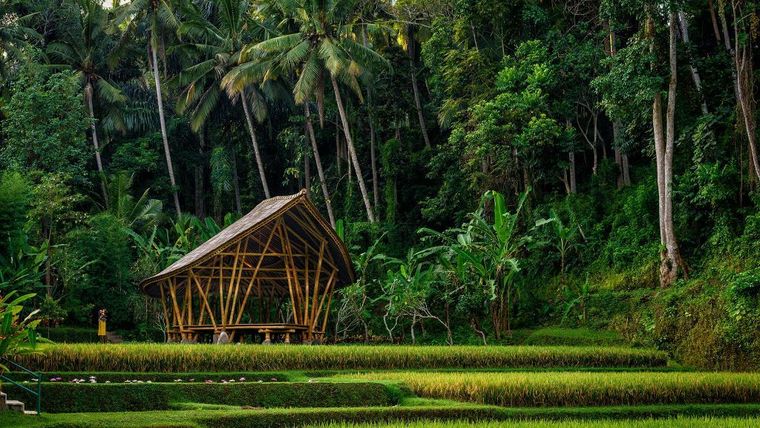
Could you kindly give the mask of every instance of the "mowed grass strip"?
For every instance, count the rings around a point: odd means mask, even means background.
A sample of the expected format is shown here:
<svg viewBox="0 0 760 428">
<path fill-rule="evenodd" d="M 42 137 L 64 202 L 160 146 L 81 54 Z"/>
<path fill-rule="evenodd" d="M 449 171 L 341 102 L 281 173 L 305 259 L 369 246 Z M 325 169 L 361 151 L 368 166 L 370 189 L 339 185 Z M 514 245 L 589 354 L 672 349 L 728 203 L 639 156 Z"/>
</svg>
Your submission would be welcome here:
<svg viewBox="0 0 760 428">
<path fill-rule="evenodd" d="M 484 347 L 474 346 L 352 346 L 241 345 L 131 344 L 109 345 L 89 344 L 60 344 L 43 346 L 39 354 L 29 354 L 19 357 L 19 363 L 37 370 L 48 372 L 63 371 L 117 371 L 142 372 L 317 370 L 458 368 L 563 367 L 659 367 L 667 365 L 667 355 L 661 351 L 613 347 L 497 346 Z"/>
<path fill-rule="evenodd" d="M 9 412 L 0 412 L 0 427 L 72 427 L 90 428 L 123 427 L 201 427 L 224 428 L 290 427 L 334 423 L 354 424 L 371 423 L 394 423 L 405 426 L 416 421 L 425 421 L 425 425 L 438 421 L 502 421 L 497 426 L 508 426 L 516 421 L 528 421 L 528 427 L 549 420 L 624 420 L 624 426 L 630 426 L 633 420 L 655 418 L 712 417 L 716 422 L 715 426 L 721 426 L 718 417 L 735 418 L 755 418 L 760 410 L 760 405 L 752 404 L 736 405 L 624 406 L 615 407 L 509 408 L 493 406 L 461 405 L 456 406 L 374 407 L 350 408 L 278 409 L 255 409 L 247 410 L 228 408 L 172 411 L 76 413 L 56 414 L 43 413 L 41 417 L 31 417 Z M 741 419 L 743 426 L 755 426 L 758 419 Z"/>
<path fill-rule="evenodd" d="M 754 426 L 760 426 L 760 418 L 672 418 L 668 419 L 629 420 L 615 421 L 513 421 L 509 422 L 499 421 L 480 422 L 466 421 L 421 421 L 411 422 L 353 424 L 349 423 L 340 423 L 311 425 L 310 428 L 616 428 L 620 427 L 633 428 L 702 428 L 711 428 L 715 427 L 728 428 L 742 428 Z"/>
<path fill-rule="evenodd" d="M 418 395 L 424 397 L 449 399 L 504 406 L 587 406 L 620 405 L 699 403 L 750 403 L 760 401 L 760 373 L 670 373 L 654 372 L 624 373 L 550 372 L 515 373 L 460 373 L 376 372 L 340 376 L 366 380 L 396 380 L 402 382 Z"/>
</svg>

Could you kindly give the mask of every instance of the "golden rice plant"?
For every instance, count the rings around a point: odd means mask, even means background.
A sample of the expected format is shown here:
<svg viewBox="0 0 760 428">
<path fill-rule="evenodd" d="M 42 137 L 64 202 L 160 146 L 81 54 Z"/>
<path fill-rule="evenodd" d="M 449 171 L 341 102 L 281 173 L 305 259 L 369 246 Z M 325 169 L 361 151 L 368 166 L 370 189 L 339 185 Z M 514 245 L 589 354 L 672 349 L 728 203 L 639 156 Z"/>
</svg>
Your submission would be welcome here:
<svg viewBox="0 0 760 428">
<path fill-rule="evenodd" d="M 435 420 L 376 423 L 354 423 L 346 422 L 314 425 L 311 427 L 330 428 L 742 428 L 754 426 L 760 426 L 760 418 L 677 417 L 673 418 L 634 420 L 619 420 L 585 421 L 581 420 L 559 421 L 440 421 Z"/>
<path fill-rule="evenodd" d="M 37 370 L 48 371 L 116 371 L 149 372 L 310 370 L 391 369 L 484 368 L 625 367 L 654 367 L 667 365 L 667 354 L 658 351 L 626 348 L 588 347 L 546 347 L 532 346 L 522 347 L 494 346 L 490 347 L 468 346 L 358 346 L 242 345 L 158 344 L 58 344 L 44 346 L 41 353 L 23 356 L 20 362 Z"/>
<path fill-rule="evenodd" d="M 636 372 L 521 372 L 502 373 L 466 372 L 425 373 L 419 372 L 375 372 L 342 376 L 373 380 L 396 380 L 404 382 L 419 396 L 450 399 L 505 406 L 576 406 L 711 403 L 750 403 L 760 401 L 760 373 Z"/>
</svg>

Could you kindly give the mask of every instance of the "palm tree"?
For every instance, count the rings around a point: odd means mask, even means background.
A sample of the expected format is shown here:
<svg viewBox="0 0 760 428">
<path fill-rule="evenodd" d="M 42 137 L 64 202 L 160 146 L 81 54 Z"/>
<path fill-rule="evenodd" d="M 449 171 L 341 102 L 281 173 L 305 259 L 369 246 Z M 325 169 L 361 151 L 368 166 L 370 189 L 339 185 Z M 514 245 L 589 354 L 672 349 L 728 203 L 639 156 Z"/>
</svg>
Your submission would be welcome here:
<svg viewBox="0 0 760 428">
<path fill-rule="evenodd" d="M 40 40 L 42 36 L 33 29 L 25 26 L 27 22 L 33 15 L 18 16 L 13 11 L 12 4 L 4 0 L 0 2 L 0 78 L 4 81 L 8 81 L 8 66 L 23 56 L 22 51 L 30 42 Z"/>
<path fill-rule="evenodd" d="M 131 192 L 133 186 L 134 174 L 128 175 L 127 173 L 121 172 L 108 178 L 104 178 L 107 188 L 108 186 L 107 198 L 104 202 L 103 211 L 111 214 L 122 222 L 125 227 L 134 231 L 144 230 L 152 226 L 157 223 L 162 211 L 162 203 L 158 200 L 149 198 L 149 189 L 147 189 L 141 194 L 139 198 L 135 199 Z"/>
<path fill-rule="evenodd" d="M 181 25 L 179 30 L 180 36 L 189 35 L 194 42 L 185 45 L 200 52 L 202 60 L 183 70 L 179 77 L 179 83 L 183 88 L 178 104 L 178 111 L 183 112 L 189 109 L 192 129 L 197 132 L 218 105 L 222 94 L 221 80 L 232 66 L 236 64 L 250 23 L 248 17 L 253 6 L 246 0 L 216 0 L 212 3 L 213 9 L 211 19 L 207 19 L 199 8 L 193 4 L 188 5 L 186 12 L 189 19 Z M 266 115 L 265 97 L 255 88 L 245 88 L 239 93 L 230 93 L 230 99 L 234 101 L 239 100 L 242 106 L 254 153 L 262 186 L 266 197 L 271 197 L 257 140 L 253 118 L 254 114 L 261 121 Z M 253 104 L 253 114 L 250 108 L 249 103 Z"/>
<path fill-rule="evenodd" d="M 308 101 L 315 96 L 320 102 L 323 89 L 323 78 L 326 73 L 331 83 L 349 153 L 357 178 L 369 222 L 376 222 L 354 144 L 340 88 L 340 82 L 349 87 L 361 100 L 362 96 L 358 78 L 368 66 L 387 65 L 384 58 L 370 48 L 356 42 L 358 31 L 372 25 L 360 23 L 360 0 L 335 1 L 319 0 L 273 0 L 273 5 L 283 16 L 298 28 L 295 32 L 274 37 L 249 47 L 244 52 L 244 59 L 271 58 L 276 70 L 273 74 L 295 72 L 299 76 L 293 90 L 296 102 L 300 104 Z"/>
<path fill-rule="evenodd" d="M 76 4 L 80 10 L 78 27 L 65 29 L 62 40 L 48 45 L 47 51 L 51 59 L 59 61 L 59 64 L 74 70 L 82 83 L 84 94 L 91 120 L 92 141 L 104 199 L 107 203 L 108 197 L 105 181 L 103 163 L 101 157 L 94 103 L 95 96 L 103 104 L 120 104 L 126 102 L 126 97 L 118 86 L 107 77 L 106 54 L 102 48 L 109 45 L 107 32 L 108 22 L 108 17 L 106 12 L 99 3 L 93 0 L 77 0 Z"/>
<path fill-rule="evenodd" d="M 124 30 L 124 35 L 137 34 L 141 24 L 146 28 L 148 35 L 149 62 L 154 79 L 159 115 L 159 119 L 166 162 L 173 194 L 174 203 L 178 216 L 181 211 L 167 133 L 162 95 L 161 80 L 159 76 L 158 51 L 161 45 L 162 35 L 168 30 L 175 30 L 179 25 L 170 0 L 133 0 L 121 7 L 118 22 L 127 24 Z"/>
</svg>

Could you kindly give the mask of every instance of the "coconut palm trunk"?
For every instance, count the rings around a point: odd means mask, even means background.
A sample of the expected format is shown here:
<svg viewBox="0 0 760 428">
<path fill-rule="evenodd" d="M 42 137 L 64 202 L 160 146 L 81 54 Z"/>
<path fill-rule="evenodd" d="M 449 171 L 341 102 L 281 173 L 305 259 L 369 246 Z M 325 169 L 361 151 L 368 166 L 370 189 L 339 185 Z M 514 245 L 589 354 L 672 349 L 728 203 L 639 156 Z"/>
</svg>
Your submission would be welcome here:
<svg viewBox="0 0 760 428">
<path fill-rule="evenodd" d="M 271 196 L 266 178 L 257 140 L 254 127 L 253 120 L 244 91 L 241 95 L 241 100 L 253 148 L 259 174 L 266 198 L 270 198 Z"/>
<path fill-rule="evenodd" d="M 151 66 L 152 66 L 156 90 L 156 95 L 159 112 L 159 119 L 162 136 L 164 152 L 172 190 L 174 203 L 177 214 L 181 215 L 181 210 L 173 167 L 169 144 L 168 141 L 162 97 L 161 84 L 159 75 L 157 53 L 156 54 L 155 42 L 150 47 L 152 59 Z"/>
<path fill-rule="evenodd" d="M 98 171 L 100 178 L 101 189 L 106 207 L 108 206 L 108 195 L 104 179 L 104 170 L 100 150 L 93 104 L 93 88 L 91 83 L 89 80 L 85 86 L 85 98 L 86 98 L 89 110 L 91 122 L 92 139 Z"/>
<path fill-rule="evenodd" d="M 431 145 L 423 110 L 417 80 L 417 76 L 415 64 L 416 54 L 416 49 L 415 30 L 413 25 L 409 25 L 408 28 L 409 37 L 408 46 L 408 54 L 410 62 L 410 74 L 416 110 L 421 131 L 426 148 L 430 149 Z"/>
<path fill-rule="evenodd" d="M 364 204 L 366 209 L 368 219 L 370 223 L 374 223 L 375 219 L 366 186 L 353 142 L 345 110 L 337 81 L 335 77 L 331 75 L 331 81 L 342 124 L 342 126 L 350 158 L 354 168 Z"/>
<path fill-rule="evenodd" d="M 332 204 L 323 169 L 321 159 L 316 141 L 315 134 L 310 117 L 310 111 L 308 103 L 304 103 L 304 107 L 305 119 L 308 136 L 310 141 L 313 154 L 317 168 L 320 184 L 325 201 L 326 208 L 331 226 L 335 229 L 335 221 L 332 206 Z"/>
</svg>

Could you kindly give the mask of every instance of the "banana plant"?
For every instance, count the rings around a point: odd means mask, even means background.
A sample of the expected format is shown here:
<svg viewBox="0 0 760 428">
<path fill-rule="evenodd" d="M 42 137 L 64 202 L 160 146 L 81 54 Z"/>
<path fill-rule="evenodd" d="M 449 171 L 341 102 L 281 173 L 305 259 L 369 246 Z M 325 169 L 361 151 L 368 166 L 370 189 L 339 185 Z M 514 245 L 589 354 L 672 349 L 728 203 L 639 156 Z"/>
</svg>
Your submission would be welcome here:
<svg viewBox="0 0 760 428">
<path fill-rule="evenodd" d="M 30 313 L 22 317 L 22 313 L 24 309 L 23 303 L 35 297 L 34 293 L 27 294 L 16 297 L 16 290 L 0 296 L 0 358 L 10 358 L 22 353 L 27 353 L 33 351 L 36 345 L 36 328 L 40 321 L 36 316 L 38 310 L 31 311 Z M 0 373 L 5 372 L 9 369 L 0 363 Z M 0 289 L 4 289 L 3 284 L 0 284 Z"/>
<path fill-rule="evenodd" d="M 529 192 L 521 194 L 518 199 L 514 212 L 508 210 L 504 195 L 495 191 L 489 191 L 483 195 L 479 208 L 468 216 L 468 220 L 460 227 L 441 233 L 422 228 L 421 233 L 429 238 L 442 240 L 444 245 L 428 248 L 427 253 L 437 253 L 442 261 L 443 267 L 460 287 L 457 311 L 468 315 L 471 326 L 486 341 L 481 322 L 489 316 L 497 339 L 504 334 L 510 334 L 512 314 L 516 299 L 520 299 L 524 291 L 520 286 L 523 282 L 515 280 L 520 272 L 520 260 L 524 255 L 526 248 L 533 242 L 532 231 L 553 221 L 552 219 L 538 220 L 532 228 L 525 230 L 520 227 L 520 215 Z"/>
</svg>

